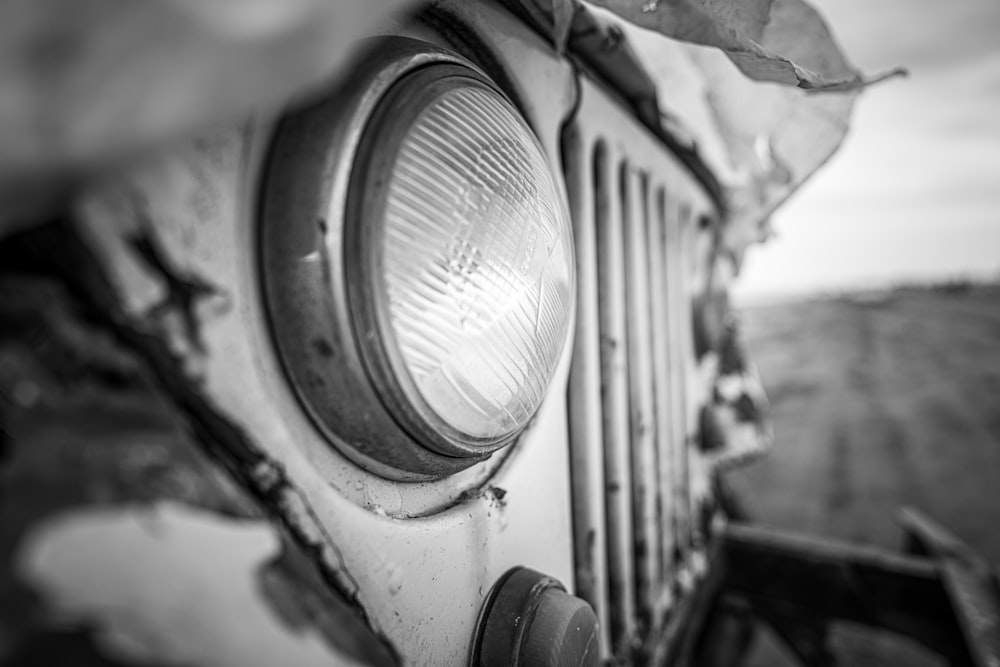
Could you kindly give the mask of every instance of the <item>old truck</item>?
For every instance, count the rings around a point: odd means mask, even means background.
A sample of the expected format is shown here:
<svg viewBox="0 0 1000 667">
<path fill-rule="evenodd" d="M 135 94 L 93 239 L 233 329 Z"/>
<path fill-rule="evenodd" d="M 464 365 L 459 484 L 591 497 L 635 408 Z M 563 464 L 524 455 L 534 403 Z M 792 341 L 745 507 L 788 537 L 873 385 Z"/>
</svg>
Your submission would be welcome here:
<svg viewBox="0 0 1000 667">
<path fill-rule="evenodd" d="M 801 3 L 459 1 L 409 2 L 46 2 L 4 8 L 0 190 L 0 662 L 13 665 L 417 665 L 736 664 L 755 623 L 769 623 L 805 664 L 831 664 L 824 633 L 830 621 L 851 620 L 908 634 L 958 664 L 997 665 L 996 612 L 988 567 L 919 516 L 908 524 L 920 556 L 886 554 L 775 533 L 747 524 L 717 474 L 766 450 L 771 439 L 765 398 L 725 297 L 747 244 L 766 234 L 765 218 L 839 143 L 860 78 L 838 53 L 820 19 Z"/>
</svg>

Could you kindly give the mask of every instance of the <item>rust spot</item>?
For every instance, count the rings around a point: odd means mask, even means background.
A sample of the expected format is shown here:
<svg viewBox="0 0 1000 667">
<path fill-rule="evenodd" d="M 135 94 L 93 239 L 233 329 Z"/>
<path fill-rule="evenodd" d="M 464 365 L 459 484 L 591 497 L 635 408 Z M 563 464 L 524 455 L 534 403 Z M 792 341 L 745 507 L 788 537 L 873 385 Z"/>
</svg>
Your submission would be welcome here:
<svg viewBox="0 0 1000 667">
<path fill-rule="evenodd" d="M 507 490 L 501 487 L 490 485 L 484 490 L 484 496 L 491 505 L 498 508 L 502 508 L 506 506 L 506 500 Z"/>
<path fill-rule="evenodd" d="M 501 509 L 505 507 L 507 503 L 506 498 L 508 492 L 504 488 L 492 485 L 487 485 L 481 488 L 468 490 L 459 497 L 462 501 L 479 499 L 483 500 L 492 508 Z"/>
</svg>

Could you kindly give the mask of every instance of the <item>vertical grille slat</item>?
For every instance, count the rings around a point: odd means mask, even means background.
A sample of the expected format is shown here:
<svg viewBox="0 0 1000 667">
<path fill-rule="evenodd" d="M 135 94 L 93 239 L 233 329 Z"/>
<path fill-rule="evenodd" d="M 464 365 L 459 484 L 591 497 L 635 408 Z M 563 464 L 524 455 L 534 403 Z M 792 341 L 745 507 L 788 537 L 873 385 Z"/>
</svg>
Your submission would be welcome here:
<svg viewBox="0 0 1000 667">
<path fill-rule="evenodd" d="M 646 244 L 647 213 L 645 191 L 645 176 L 623 163 L 620 168 L 620 191 L 623 225 L 623 242 L 625 250 L 625 270 L 628 350 L 630 439 L 633 479 L 633 511 L 636 600 L 638 618 L 643 628 L 652 626 L 655 591 L 659 580 L 655 555 L 659 541 L 659 528 L 656 511 L 657 479 L 652 359 L 651 322 L 649 308 L 648 252 Z"/>
<path fill-rule="evenodd" d="M 697 513 L 694 503 L 695 495 L 707 493 L 707 489 L 694 490 L 693 483 L 707 484 L 707 477 L 693 474 L 693 448 L 697 432 L 699 397 L 695 389 L 698 374 L 692 327 L 692 298 L 691 289 L 695 267 L 693 263 L 696 238 L 691 207 L 687 202 L 677 201 L 673 209 L 672 218 L 676 236 L 674 245 L 677 253 L 676 263 L 678 274 L 676 279 L 677 297 L 676 319 L 678 327 L 677 348 L 680 357 L 678 373 L 683 382 L 683 411 L 680 416 L 682 434 L 683 476 L 685 484 L 684 497 L 686 502 L 683 509 L 686 516 L 684 538 L 689 552 L 699 544 Z M 693 554 L 689 553 L 687 561 L 691 562 Z"/>
<path fill-rule="evenodd" d="M 574 444 L 571 451 L 574 532 L 577 537 L 575 564 L 577 594 L 593 606 L 600 622 L 602 658 L 607 658 L 611 645 L 609 605 L 607 581 L 607 540 L 604 495 L 599 491 L 605 488 L 603 426 L 601 399 L 600 320 L 598 308 L 597 245 L 595 217 L 595 190 L 596 146 L 586 143 L 576 130 L 570 128 L 564 136 L 564 161 L 577 260 L 577 307 L 574 346 L 568 393 L 570 441 Z"/>
<path fill-rule="evenodd" d="M 669 384 L 671 424 L 670 434 L 673 475 L 674 527 L 674 560 L 678 567 L 685 561 L 689 537 L 688 464 L 686 442 L 686 432 L 685 367 L 683 351 L 678 344 L 669 345 L 666 356 L 669 369 Z M 679 227 L 673 214 L 676 210 L 676 204 L 669 196 L 665 199 L 661 215 L 661 223 L 664 229 L 662 253 L 666 261 L 666 295 L 668 302 L 667 329 L 671 341 L 679 341 L 683 333 L 679 312 L 683 297 L 681 278 L 683 271 L 683 261 Z"/>
<path fill-rule="evenodd" d="M 674 461 L 671 412 L 672 391 L 670 382 L 668 300 L 666 243 L 665 192 L 662 187 L 649 188 L 648 199 L 649 224 L 647 228 L 647 247 L 649 255 L 650 279 L 650 309 L 652 320 L 652 361 L 654 377 L 655 411 L 657 451 L 657 473 L 660 492 L 658 513 L 661 525 L 659 551 L 660 576 L 664 582 L 669 582 L 674 563 L 675 499 L 671 492 L 677 482 Z M 657 604 L 656 612 L 659 618 L 666 614 L 672 599 L 671 586 L 664 586 Z"/>
<path fill-rule="evenodd" d="M 610 615 L 613 645 L 617 653 L 626 646 L 635 629 L 635 571 L 633 557 L 632 491 L 629 398 L 628 353 L 624 240 L 616 156 L 601 143 L 595 153 L 595 194 L 598 249 L 598 262 L 602 392 L 602 413 L 605 465 L 605 494 L 608 541 L 608 576 L 612 608 Z"/>
</svg>

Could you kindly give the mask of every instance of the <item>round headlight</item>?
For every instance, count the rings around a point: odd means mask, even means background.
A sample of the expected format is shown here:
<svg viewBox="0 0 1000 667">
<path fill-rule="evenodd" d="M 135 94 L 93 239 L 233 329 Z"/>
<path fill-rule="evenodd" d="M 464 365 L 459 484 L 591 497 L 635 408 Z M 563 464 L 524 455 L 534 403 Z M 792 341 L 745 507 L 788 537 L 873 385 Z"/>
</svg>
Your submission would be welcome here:
<svg viewBox="0 0 1000 667">
<path fill-rule="evenodd" d="M 477 454 L 506 442 L 526 425 L 542 401 L 566 340 L 573 299 L 573 252 L 567 215 L 539 144 L 516 110 L 497 90 L 465 67 L 435 67 L 414 72 L 397 83 L 379 106 L 360 143 L 360 160 L 350 194 L 348 244 L 359 260 L 348 280 L 351 301 L 363 342 L 363 356 L 384 401 L 409 432 L 433 448 L 448 454 Z"/>
<path fill-rule="evenodd" d="M 446 476 L 468 467 L 514 440 L 540 407 L 566 345 L 574 299 L 574 273 L 571 228 L 561 192 L 536 137 L 512 104 L 486 77 L 459 56 L 407 38 L 387 38 L 358 63 L 356 75 L 330 97 L 285 116 L 276 128 L 263 179 L 260 232 L 263 286 L 269 321 L 282 367 L 299 400 L 330 444 L 359 464 L 383 476 L 409 481 Z"/>
</svg>

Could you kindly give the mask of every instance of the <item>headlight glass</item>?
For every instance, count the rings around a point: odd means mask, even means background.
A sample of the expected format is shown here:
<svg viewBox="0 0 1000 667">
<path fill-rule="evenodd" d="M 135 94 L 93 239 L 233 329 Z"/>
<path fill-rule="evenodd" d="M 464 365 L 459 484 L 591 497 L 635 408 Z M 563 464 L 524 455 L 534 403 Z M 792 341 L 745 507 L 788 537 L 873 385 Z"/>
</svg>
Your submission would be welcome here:
<svg viewBox="0 0 1000 667">
<path fill-rule="evenodd" d="M 489 84 L 468 75 L 419 71 L 398 83 L 379 107 L 362 141 L 360 177 L 352 186 L 360 272 L 352 289 L 352 303 L 359 315 L 363 345 L 374 349 L 366 358 L 384 398 L 416 431 L 437 433 L 474 450 L 507 440 L 527 424 L 541 403 L 565 344 L 573 301 L 573 251 L 567 214 L 539 143 L 513 106 Z"/>
</svg>

